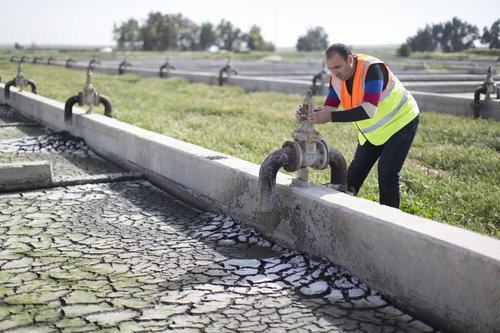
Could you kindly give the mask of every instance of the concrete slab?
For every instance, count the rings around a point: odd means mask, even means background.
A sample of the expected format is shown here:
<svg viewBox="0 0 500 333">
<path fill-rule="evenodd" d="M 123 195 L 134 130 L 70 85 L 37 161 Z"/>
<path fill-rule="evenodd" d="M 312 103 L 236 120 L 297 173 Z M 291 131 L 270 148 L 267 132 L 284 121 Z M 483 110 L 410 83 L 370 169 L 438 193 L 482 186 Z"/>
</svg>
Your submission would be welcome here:
<svg viewBox="0 0 500 333">
<path fill-rule="evenodd" d="M 63 187 L 55 189 L 0 195 L 0 279 L 2 310 L 0 314 L 1 329 L 7 331 L 44 332 L 61 331 L 158 332 L 175 331 L 202 332 L 393 332 L 437 332 L 434 328 L 393 306 L 382 295 L 346 270 L 323 259 L 316 259 L 302 253 L 283 249 L 254 230 L 227 217 L 200 211 L 183 203 L 145 181 Z"/>
<path fill-rule="evenodd" d="M 42 186 L 51 184 L 52 180 L 52 172 L 50 163 L 47 161 L 33 161 L 35 162 L 11 163 L 0 163 L 0 191 L 16 190 L 26 188 L 33 186 Z"/>
</svg>

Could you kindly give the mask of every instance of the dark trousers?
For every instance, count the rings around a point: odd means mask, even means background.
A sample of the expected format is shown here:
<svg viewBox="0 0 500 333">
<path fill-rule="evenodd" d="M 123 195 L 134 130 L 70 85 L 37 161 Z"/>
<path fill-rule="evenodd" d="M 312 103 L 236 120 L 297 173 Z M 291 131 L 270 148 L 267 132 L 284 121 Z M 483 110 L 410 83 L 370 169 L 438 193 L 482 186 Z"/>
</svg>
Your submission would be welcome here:
<svg viewBox="0 0 500 333">
<path fill-rule="evenodd" d="M 348 168 L 347 179 L 348 188 L 354 187 L 356 195 L 373 166 L 378 159 L 378 177 L 380 200 L 380 204 L 398 208 L 400 204 L 400 194 L 399 173 L 404 163 L 416 133 L 419 123 L 419 115 L 417 117 L 393 135 L 383 144 L 379 146 L 375 146 L 367 141 L 361 146 L 358 142 L 358 146 L 353 160 Z"/>
</svg>

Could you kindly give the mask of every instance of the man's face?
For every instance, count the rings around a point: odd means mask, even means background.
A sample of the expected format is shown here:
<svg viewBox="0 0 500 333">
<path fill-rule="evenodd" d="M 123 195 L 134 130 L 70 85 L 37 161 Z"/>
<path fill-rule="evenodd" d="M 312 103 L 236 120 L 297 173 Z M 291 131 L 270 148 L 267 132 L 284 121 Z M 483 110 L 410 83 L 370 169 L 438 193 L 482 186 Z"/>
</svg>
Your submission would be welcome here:
<svg viewBox="0 0 500 333">
<path fill-rule="evenodd" d="M 345 81 L 349 79 L 354 73 L 354 59 L 352 55 L 348 56 L 347 61 L 338 53 L 334 52 L 330 57 L 325 59 L 326 65 L 333 75 L 340 80 Z"/>
</svg>

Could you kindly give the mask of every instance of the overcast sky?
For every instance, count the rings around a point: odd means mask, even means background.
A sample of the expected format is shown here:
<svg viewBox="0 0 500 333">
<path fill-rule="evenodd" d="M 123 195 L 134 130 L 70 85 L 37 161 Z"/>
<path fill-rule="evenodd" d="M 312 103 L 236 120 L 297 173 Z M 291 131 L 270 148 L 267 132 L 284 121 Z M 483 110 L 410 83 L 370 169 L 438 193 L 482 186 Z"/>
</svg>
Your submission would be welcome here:
<svg viewBox="0 0 500 333">
<path fill-rule="evenodd" d="M 351 45 L 375 45 L 400 44 L 426 25 L 450 21 L 455 16 L 464 21 L 477 26 L 481 31 L 486 25 L 489 29 L 493 23 L 500 18 L 499 0 L 415 0 L 411 1 L 399 0 L 358 1 L 294 0 L 0 0 L 0 45 L 19 43 L 23 45 L 37 44 L 98 45 L 114 45 L 112 31 L 114 23 L 120 24 L 133 17 L 142 23 L 152 11 L 164 14 L 181 14 L 198 24 L 209 22 L 215 25 L 222 19 L 228 20 L 245 33 L 254 24 L 260 27 L 265 40 L 273 42 L 277 47 L 294 47 L 298 38 L 306 33 L 308 28 L 322 26 L 328 34 L 330 43 L 339 42 Z"/>
</svg>

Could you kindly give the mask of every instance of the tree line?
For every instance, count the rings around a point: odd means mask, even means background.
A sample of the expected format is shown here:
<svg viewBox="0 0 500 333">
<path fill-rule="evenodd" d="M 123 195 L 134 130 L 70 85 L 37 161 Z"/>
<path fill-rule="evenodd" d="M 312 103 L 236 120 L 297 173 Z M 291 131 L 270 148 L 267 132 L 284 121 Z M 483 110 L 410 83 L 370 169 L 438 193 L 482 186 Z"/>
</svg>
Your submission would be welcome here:
<svg viewBox="0 0 500 333">
<path fill-rule="evenodd" d="M 274 51 L 275 47 L 272 42 L 265 41 L 261 33 L 261 28 L 254 24 L 248 32 L 244 32 L 229 21 L 223 19 L 216 25 L 206 22 L 199 25 L 181 14 L 163 14 L 159 12 L 151 12 L 141 26 L 136 19 L 132 18 L 119 25 L 114 24 L 113 36 L 119 50 L 132 50 L 161 51 L 170 50 L 193 51 L 205 50 L 214 45 L 219 49 L 231 51 L 253 50 L 262 51 Z M 500 48 L 500 19 L 494 22 L 490 28 L 484 26 L 482 34 L 478 27 L 454 17 L 451 21 L 426 26 L 418 30 L 416 35 L 410 37 L 398 48 L 398 54 L 402 56 L 409 56 L 411 52 L 430 52 L 438 50 L 445 52 L 458 52 L 475 47 L 476 42 L 487 44 L 489 48 Z M 328 47 L 328 36 L 324 29 L 318 26 L 307 30 L 306 34 L 298 38 L 296 45 L 297 51 L 322 51 Z"/>
<path fill-rule="evenodd" d="M 216 25 L 206 22 L 199 25 L 180 14 L 163 14 L 159 12 L 151 12 L 141 26 L 136 19 L 132 18 L 119 25 L 114 24 L 113 37 L 119 50 L 133 50 L 160 51 L 171 50 L 192 51 L 205 50 L 210 47 L 215 46 L 220 49 L 231 51 L 251 50 L 268 51 L 274 51 L 275 47 L 272 42 L 265 41 L 262 36 L 260 27 L 253 25 L 248 32 L 243 32 L 229 21 L 223 19 Z"/>
<path fill-rule="evenodd" d="M 412 51 L 431 52 L 439 49 L 443 52 L 447 53 L 452 52 L 459 52 L 470 48 L 474 48 L 476 42 L 487 44 L 490 49 L 496 48 L 500 48 L 500 19 L 494 22 L 490 28 L 484 27 L 481 35 L 479 28 L 455 17 L 447 22 L 429 25 L 426 25 L 425 28 L 418 30 L 416 35 L 408 38 L 404 44 L 402 44 L 398 51 L 399 55 L 408 56 Z"/>
</svg>

